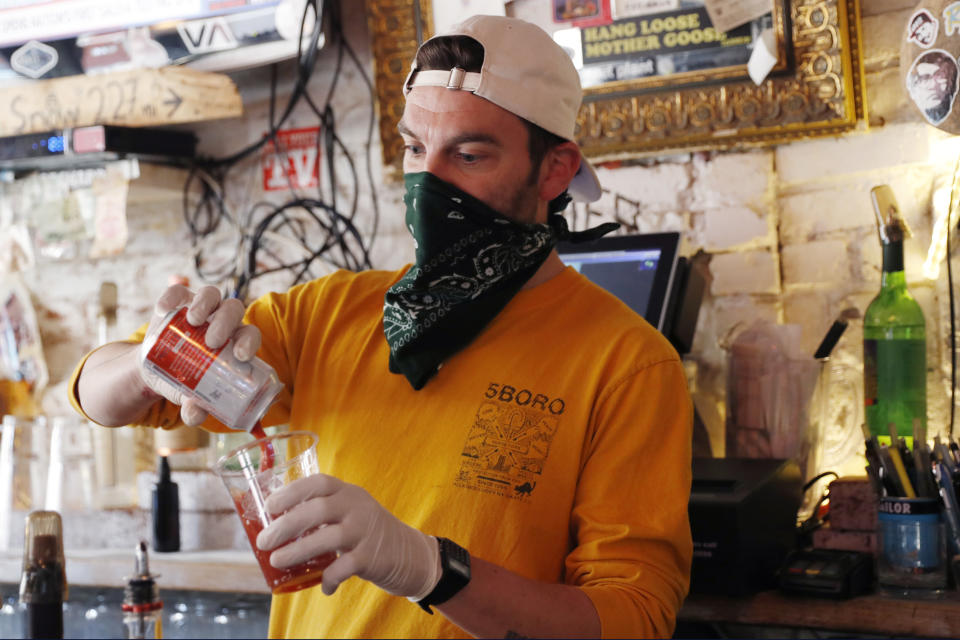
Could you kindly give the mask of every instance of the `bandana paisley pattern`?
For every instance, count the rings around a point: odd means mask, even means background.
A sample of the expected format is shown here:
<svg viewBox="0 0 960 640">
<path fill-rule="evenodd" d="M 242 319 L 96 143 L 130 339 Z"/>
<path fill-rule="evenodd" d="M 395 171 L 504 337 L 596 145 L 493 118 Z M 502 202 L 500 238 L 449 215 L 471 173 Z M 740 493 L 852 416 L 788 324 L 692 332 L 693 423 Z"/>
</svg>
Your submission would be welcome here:
<svg viewBox="0 0 960 640">
<path fill-rule="evenodd" d="M 415 240 L 416 262 L 386 294 L 383 311 L 384 335 L 390 347 L 390 371 L 404 374 L 414 389 L 421 389 L 451 355 L 468 344 L 496 316 L 537 270 L 560 239 L 580 239 L 568 231 L 562 216 L 553 216 L 550 224 L 523 224 L 507 218 L 481 201 L 428 173 L 405 174 L 406 223 Z M 604 225 L 600 235 L 614 229 L 618 225 Z M 585 239 L 599 236 L 593 231 Z"/>
<path fill-rule="evenodd" d="M 386 294 L 383 309 L 383 330 L 390 347 L 390 371 L 404 374 L 415 389 L 420 389 L 448 357 L 471 341 L 533 275 L 556 244 L 556 232 L 547 225 L 518 223 L 503 216 L 479 200 L 428 173 L 416 173 L 405 176 L 407 190 L 404 199 L 407 206 L 406 222 L 416 246 L 416 262 Z"/>
</svg>

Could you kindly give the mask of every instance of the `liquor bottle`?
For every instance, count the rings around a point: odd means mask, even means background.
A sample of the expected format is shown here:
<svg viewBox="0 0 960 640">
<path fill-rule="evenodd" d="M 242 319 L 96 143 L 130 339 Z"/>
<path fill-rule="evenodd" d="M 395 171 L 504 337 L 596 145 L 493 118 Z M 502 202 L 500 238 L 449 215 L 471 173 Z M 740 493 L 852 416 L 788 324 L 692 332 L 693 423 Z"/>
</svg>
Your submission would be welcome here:
<svg viewBox="0 0 960 640">
<path fill-rule="evenodd" d="M 126 639 L 162 639 L 162 613 L 163 605 L 155 579 L 157 575 L 150 573 L 147 546 L 144 541 L 140 541 L 135 550 L 135 574 L 127 579 L 122 606 L 124 624 L 126 628 Z"/>
<path fill-rule="evenodd" d="M 20 601 L 27 606 L 26 637 L 34 639 L 60 639 L 64 637 L 63 618 L 63 603 L 67 593 L 67 588 L 63 548 L 61 515 L 54 511 L 34 511 L 27 515 L 23 567 L 19 591 Z"/>
<path fill-rule="evenodd" d="M 881 290 L 865 311 L 863 341 L 865 417 L 868 430 L 882 443 L 890 443 L 892 434 L 903 438 L 912 447 L 914 433 L 925 439 L 926 427 L 926 347 L 924 315 L 920 306 L 907 290 L 903 256 L 903 241 L 910 236 L 909 228 L 901 216 L 891 188 L 886 184 L 871 189 L 883 254 Z"/>
</svg>

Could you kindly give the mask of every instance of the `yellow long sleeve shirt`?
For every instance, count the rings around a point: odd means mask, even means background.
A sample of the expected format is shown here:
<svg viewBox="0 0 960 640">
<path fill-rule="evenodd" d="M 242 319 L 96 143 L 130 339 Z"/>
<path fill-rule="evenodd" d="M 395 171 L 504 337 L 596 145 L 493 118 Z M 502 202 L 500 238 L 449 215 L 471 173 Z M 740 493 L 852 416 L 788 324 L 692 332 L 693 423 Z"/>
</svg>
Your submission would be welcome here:
<svg viewBox="0 0 960 640">
<path fill-rule="evenodd" d="M 451 357 L 421 391 L 414 391 L 403 376 L 390 373 L 381 319 L 384 291 L 405 272 L 338 273 L 258 300 L 249 307 L 246 319 L 264 333 L 259 356 L 273 366 L 286 386 L 264 421 L 317 432 L 320 470 L 363 487 L 398 518 L 425 533 L 451 538 L 477 556 L 532 579 L 581 587 L 599 612 L 603 637 L 669 636 L 689 583 L 692 548 L 687 512 L 690 484 L 692 409 L 680 360 L 665 338 L 618 300 L 569 267 L 551 280 L 518 294 L 467 348 Z M 273 598 L 270 632 L 273 637 L 470 637 L 440 615 L 428 615 L 415 605 L 354 577 L 329 598 L 317 587 Z M 143 421 L 158 426 L 176 422 L 176 407 L 159 403 Z"/>
</svg>

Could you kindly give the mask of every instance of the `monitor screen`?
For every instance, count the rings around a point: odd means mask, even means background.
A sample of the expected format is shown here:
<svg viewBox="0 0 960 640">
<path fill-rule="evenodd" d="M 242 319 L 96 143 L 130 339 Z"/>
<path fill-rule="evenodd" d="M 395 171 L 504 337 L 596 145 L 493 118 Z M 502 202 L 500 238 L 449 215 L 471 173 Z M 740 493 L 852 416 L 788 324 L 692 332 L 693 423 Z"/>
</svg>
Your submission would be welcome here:
<svg viewBox="0 0 960 640">
<path fill-rule="evenodd" d="M 680 233 L 662 233 L 607 237 L 586 243 L 561 243 L 557 248 L 563 262 L 574 268 L 593 282 L 616 296 L 660 331 L 664 331 L 668 307 L 667 300 L 676 275 Z"/>
</svg>

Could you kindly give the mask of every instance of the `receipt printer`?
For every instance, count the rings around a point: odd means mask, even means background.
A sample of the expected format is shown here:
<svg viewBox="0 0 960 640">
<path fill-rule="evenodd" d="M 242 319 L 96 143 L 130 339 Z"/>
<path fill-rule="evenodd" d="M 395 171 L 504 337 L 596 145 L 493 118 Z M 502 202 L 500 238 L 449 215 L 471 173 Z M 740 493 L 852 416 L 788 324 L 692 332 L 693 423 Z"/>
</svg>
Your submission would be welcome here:
<svg viewBox="0 0 960 640">
<path fill-rule="evenodd" d="M 798 465 L 793 460 L 732 458 L 693 458 L 693 478 L 689 510 L 694 548 L 690 592 L 731 595 L 743 595 L 777 586 L 777 571 L 796 543 L 796 518 L 802 495 L 802 481 Z"/>
</svg>

